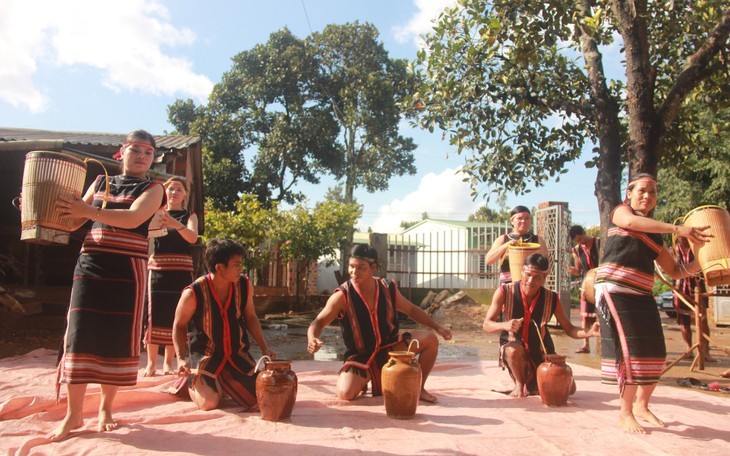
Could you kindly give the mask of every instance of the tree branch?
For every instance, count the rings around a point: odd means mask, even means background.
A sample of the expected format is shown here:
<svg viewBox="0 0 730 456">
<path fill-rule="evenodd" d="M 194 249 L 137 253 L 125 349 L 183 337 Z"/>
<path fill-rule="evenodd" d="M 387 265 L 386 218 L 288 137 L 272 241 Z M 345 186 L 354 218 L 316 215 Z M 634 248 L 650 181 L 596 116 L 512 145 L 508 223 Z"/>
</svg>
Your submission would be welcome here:
<svg viewBox="0 0 730 456">
<path fill-rule="evenodd" d="M 715 73 L 719 69 L 710 65 L 711 60 L 724 48 L 730 35 L 730 9 L 724 11 L 722 18 L 709 35 L 707 39 L 694 54 L 688 57 L 684 67 L 677 77 L 666 98 L 660 110 L 660 117 L 665 129 L 669 127 L 676 117 L 683 102 L 688 94 L 703 80 Z"/>
</svg>

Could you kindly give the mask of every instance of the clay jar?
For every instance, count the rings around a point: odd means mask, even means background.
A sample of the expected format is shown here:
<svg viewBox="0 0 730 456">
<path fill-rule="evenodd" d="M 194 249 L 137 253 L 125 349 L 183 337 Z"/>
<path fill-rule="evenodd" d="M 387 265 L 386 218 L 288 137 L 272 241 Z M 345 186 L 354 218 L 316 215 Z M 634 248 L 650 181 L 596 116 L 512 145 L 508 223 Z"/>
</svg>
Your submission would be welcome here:
<svg viewBox="0 0 730 456">
<path fill-rule="evenodd" d="M 572 369 L 565 362 L 566 357 L 555 354 L 548 354 L 544 356 L 545 361 L 538 366 L 537 371 L 537 382 L 540 396 L 543 403 L 550 406 L 561 406 L 566 404 L 571 393 L 574 392 L 573 385 L 573 378 Z"/>
<path fill-rule="evenodd" d="M 386 412 L 389 417 L 399 419 L 409 419 L 415 415 L 420 395 L 422 374 L 420 366 L 415 359 L 415 353 L 408 351 L 395 351 L 389 353 L 390 359 L 382 368 L 381 380 L 382 390 Z"/>
<path fill-rule="evenodd" d="M 291 369 L 291 361 L 285 360 L 267 360 L 265 363 L 265 369 L 259 372 L 256 381 L 256 395 L 260 411 L 261 419 L 269 421 L 281 421 L 289 419 L 291 416 L 297 393 L 297 378 L 295 373 Z"/>
</svg>

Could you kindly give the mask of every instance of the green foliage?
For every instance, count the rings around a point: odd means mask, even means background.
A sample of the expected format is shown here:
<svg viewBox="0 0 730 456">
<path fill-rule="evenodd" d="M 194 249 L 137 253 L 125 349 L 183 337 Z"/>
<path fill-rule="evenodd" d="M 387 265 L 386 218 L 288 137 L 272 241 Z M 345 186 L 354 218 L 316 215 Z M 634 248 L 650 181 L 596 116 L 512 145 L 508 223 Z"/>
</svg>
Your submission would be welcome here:
<svg viewBox="0 0 730 456">
<path fill-rule="evenodd" d="M 357 204 L 329 200 L 317 204 L 311 210 L 301 205 L 281 214 L 279 235 L 283 242 L 279 249 L 285 258 L 300 262 L 307 262 L 325 256 L 334 257 L 341 243 L 347 236 L 361 215 L 361 207 Z"/>
<path fill-rule="evenodd" d="M 254 195 L 244 194 L 234 203 L 234 210 L 217 209 L 211 200 L 206 201 L 205 217 L 206 223 L 206 231 L 205 240 L 216 238 L 231 238 L 241 243 L 248 252 L 244 260 L 246 269 L 251 269 L 262 266 L 268 262 L 271 247 L 276 245 L 277 233 L 277 222 L 279 215 L 276 205 L 270 208 L 265 207 Z"/>
<path fill-rule="evenodd" d="M 406 60 L 391 59 L 379 39 L 379 33 L 372 24 L 355 22 L 342 25 L 329 25 L 320 33 L 314 33 L 306 40 L 319 58 L 321 75 L 321 94 L 331 103 L 335 118 L 342 131 L 341 140 L 343 166 L 334 175 L 339 179 L 343 179 L 345 184 L 345 201 L 353 201 L 354 189 L 361 186 L 370 192 L 387 189 L 391 177 L 415 173 L 414 158 L 412 152 L 416 147 L 412 139 L 399 135 L 399 125 L 401 114 L 400 103 L 411 85 L 406 69 Z"/>
<path fill-rule="evenodd" d="M 468 216 L 468 221 L 473 222 L 500 223 L 509 221 L 509 211 L 507 211 L 503 208 L 499 211 L 492 209 L 485 205 L 480 207 L 475 213 Z"/>
<path fill-rule="evenodd" d="M 458 5 L 443 12 L 410 70 L 421 86 L 402 103 L 417 116 L 417 124 L 431 131 L 439 129 L 466 158 L 465 170 L 474 188 L 483 182 L 492 184 L 490 192 L 526 194 L 531 183 L 539 187 L 567 172 L 565 166 L 579 157 L 592 143 L 596 145 L 586 167 L 598 167 L 596 191 L 604 223 L 612 207 L 620 201 L 621 162 L 628 160 L 633 171 L 656 172 L 659 159 L 665 155 L 682 160 L 699 155 L 692 147 L 705 127 L 690 110 L 679 115 L 681 105 L 690 95 L 697 104 L 727 110 L 730 90 L 726 68 L 730 14 L 726 0 L 677 0 L 669 2 L 639 0 L 632 2 L 607 1 L 459 0 Z M 621 44 L 623 75 L 613 80 L 604 71 L 603 53 L 613 52 Z M 621 36 L 621 43 L 613 43 L 614 36 Z"/>
<path fill-rule="evenodd" d="M 206 106 L 196 108 L 191 100 L 178 100 L 168 107 L 169 122 L 179 131 L 202 136 L 207 150 L 205 172 L 206 194 L 218 208 L 232 209 L 239 194 L 250 193 L 266 204 L 279 201 L 294 204 L 306 197 L 295 189 L 299 182 L 319 183 L 322 175 L 330 174 L 344 182 L 344 201 L 354 202 L 354 188 L 364 187 L 370 192 L 387 189 L 390 177 L 416 173 L 412 151 L 416 148 L 411 138 L 399 136 L 400 105 L 411 80 L 406 70 L 406 61 L 389 58 L 373 25 L 356 24 L 332 25 L 302 41 L 286 28 L 271 34 L 268 41 L 233 56 L 232 66 L 215 86 Z"/>
</svg>

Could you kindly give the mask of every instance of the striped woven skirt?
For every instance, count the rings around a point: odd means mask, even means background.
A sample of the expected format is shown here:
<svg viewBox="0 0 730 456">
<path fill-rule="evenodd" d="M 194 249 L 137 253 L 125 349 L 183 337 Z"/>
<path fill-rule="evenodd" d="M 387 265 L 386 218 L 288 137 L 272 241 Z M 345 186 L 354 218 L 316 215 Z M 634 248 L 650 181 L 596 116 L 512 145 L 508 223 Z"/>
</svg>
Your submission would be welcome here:
<svg viewBox="0 0 730 456">
<path fill-rule="evenodd" d="M 173 345 L 172 336 L 172 329 L 176 308 L 183 289 L 193 283 L 193 275 L 191 271 L 171 270 L 149 270 L 148 314 L 147 329 L 145 337 L 145 343 L 169 346 Z"/>
<path fill-rule="evenodd" d="M 602 293 L 597 307 L 601 329 L 602 353 L 601 380 L 607 383 L 618 383 L 622 392 L 625 385 L 641 385 L 657 383 L 666 364 L 666 346 L 659 313 L 652 295 L 622 294 L 624 293 Z"/>
<path fill-rule="evenodd" d="M 123 386 L 136 385 L 140 349 L 141 323 L 146 281 L 146 259 L 107 253 L 83 253 L 79 257 L 74 274 L 69 311 L 67 317 L 67 328 L 64 339 L 64 352 L 59 368 L 59 383 L 96 383 Z"/>
</svg>

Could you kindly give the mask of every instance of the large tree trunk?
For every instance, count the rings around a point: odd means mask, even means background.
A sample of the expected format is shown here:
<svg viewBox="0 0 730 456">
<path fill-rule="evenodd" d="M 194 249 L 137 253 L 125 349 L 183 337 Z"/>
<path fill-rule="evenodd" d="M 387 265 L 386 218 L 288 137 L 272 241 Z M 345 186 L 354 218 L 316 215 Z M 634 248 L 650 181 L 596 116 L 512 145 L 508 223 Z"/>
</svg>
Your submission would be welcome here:
<svg viewBox="0 0 730 456">
<path fill-rule="evenodd" d="M 580 36 L 581 48 L 586 64 L 592 99 L 595 107 L 593 117 L 598 135 L 598 146 L 597 175 L 595 183 L 595 194 L 597 199 L 600 216 L 601 230 L 601 236 L 605 238 L 606 233 L 610 220 L 610 213 L 622 200 L 620 192 L 621 180 L 621 127 L 619 119 L 619 104 L 612 96 L 607 86 L 602 61 L 602 56 L 594 39 L 586 30 L 580 30 Z M 592 17 L 592 12 L 588 1 L 583 1 L 580 5 L 581 14 L 585 17 Z"/>
</svg>

